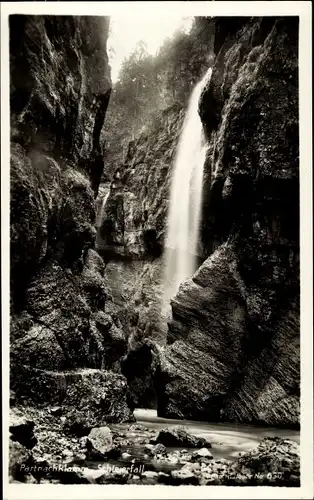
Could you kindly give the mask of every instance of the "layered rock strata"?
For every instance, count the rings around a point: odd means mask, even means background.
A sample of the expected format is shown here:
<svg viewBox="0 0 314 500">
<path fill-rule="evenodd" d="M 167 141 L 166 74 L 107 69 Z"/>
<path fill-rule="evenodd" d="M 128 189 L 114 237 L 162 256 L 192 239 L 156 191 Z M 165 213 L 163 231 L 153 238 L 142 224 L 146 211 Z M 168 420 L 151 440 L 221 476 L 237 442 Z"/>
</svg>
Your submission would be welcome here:
<svg viewBox="0 0 314 500">
<path fill-rule="evenodd" d="M 169 326 L 168 346 L 163 353 L 158 378 L 158 411 L 160 416 L 210 420 L 224 419 L 230 421 L 295 426 L 299 423 L 299 163 L 298 136 L 298 18 L 264 18 L 240 19 L 236 25 L 229 18 L 216 19 L 215 60 L 211 79 L 200 98 L 199 111 L 207 134 L 208 150 L 205 168 L 202 237 L 204 246 L 210 255 L 191 279 L 183 283 L 172 303 L 172 319 Z"/>
</svg>

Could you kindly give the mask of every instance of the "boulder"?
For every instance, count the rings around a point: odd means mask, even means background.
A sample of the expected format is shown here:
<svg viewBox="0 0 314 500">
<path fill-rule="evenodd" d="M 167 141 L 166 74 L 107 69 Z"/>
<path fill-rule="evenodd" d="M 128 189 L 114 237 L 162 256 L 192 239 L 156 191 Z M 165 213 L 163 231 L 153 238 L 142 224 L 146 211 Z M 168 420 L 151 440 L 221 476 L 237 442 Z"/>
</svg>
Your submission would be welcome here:
<svg viewBox="0 0 314 500">
<path fill-rule="evenodd" d="M 299 445 L 290 439 L 283 439 L 276 437 L 274 438 L 267 438 L 263 439 L 257 448 L 239 457 L 229 468 L 228 473 L 229 477 L 227 484 L 238 484 L 245 481 L 245 484 L 252 485 L 287 486 L 292 486 L 296 487 L 300 486 L 300 452 Z"/>
<path fill-rule="evenodd" d="M 171 471 L 172 484 L 175 485 L 198 485 L 199 483 L 198 478 L 191 470 L 185 469 L 179 469 L 181 470 L 177 470 Z"/>
<path fill-rule="evenodd" d="M 181 470 L 188 471 L 193 471 L 191 472 L 198 471 L 201 469 L 201 465 L 200 462 L 188 462 L 184 464 Z"/>
<path fill-rule="evenodd" d="M 24 446 L 18 442 L 11 439 L 9 439 L 9 475 L 11 480 L 24 481 L 28 473 L 28 468 L 31 463 L 31 452 Z"/>
<path fill-rule="evenodd" d="M 10 390 L 9 401 L 10 408 L 15 406 L 16 401 L 16 395 L 14 391 L 12 390 Z"/>
<path fill-rule="evenodd" d="M 144 450 L 147 455 L 153 456 L 154 444 L 150 443 L 144 446 Z"/>
<path fill-rule="evenodd" d="M 165 455 L 166 453 L 166 446 L 165 446 L 161 443 L 159 443 L 155 445 L 152 450 L 153 455 Z"/>
<path fill-rule="evenodd" d="M 150 470 L 148 470 L 143 472 L 142 473 L 140 478 L 141 480 L 141 484 L 146 485 L 156 485 L 159 481 L 159 476 L 158 472 Z"/>
<path fill-rule="evenodd" d="M 206 439 L 197 437 L 189 433 L 184 427 L 180 426 L 174 426 L 176 427 L 166 428 L 161 430 L 155 438 L 156 442 L 168 447 L 188 447 L 192 448 L 211 447 L 211 445 Z"/>
<path fill-rule="evenodd" d="M 85 477 L 80 467 L 76 466 L 72 463 L 67 466 L 67 462 L 65 462 L 66 466 L 60 467 L 56 466 L 56 464 L 52 461 L 50 456 L 49 459 L 36 458 L 32 460 L 32 475 L 35 477 L 36 481 L 42 484 L 46 483 L 51 484 L 89 484 L 89 480 Z"/>
<path fill-rule="evenodd" d="M 210 451 L 206 448 L 200 448 L 202 449 L 198 450 L 192 454 L 192 457 L 198 459 L 202 460 L 202 459 L 206 458 L 207 459 L 212 459 L 213 457 L 213 456 Z"/>
<path fill-rule="evenodd" d="M 145 444 L 144 450 L 147 455 L 151 456 L 162 455 L 166 454 L 166 446 L 163 445 L 165 444 L 159 443 L 155 444 L 155 445 L 152 443 L 148 444 Z"/>
<path fill-rule="evenodd" d="M 152 471 L 145 471 L 142 473 L 142 477 L 150 479 L 156 479 L 158 476 L 158 472 Z"/>
<path fill-rule="evenodd" d="M 119 450 L 117 446 L 113 444 L 112 434 L 108 427 L 101 427 L 97 428 L 93 428 L 90 432 L 87 438 L 86 446 L 89 459 L 102 459 L 111 457 L 119 455 Z"/>
<path fill-rule="evenodd" d="M 61 416 L 62 414 L 62 407 L 60 406 L 56 406 L 51 408 L 50 409 L 50 413 L 53 415 L 57 416 Z"/>
<path fill-rule="evenodd" d="M 68 409 L 66 415 L 68 422 L 78 418 L 78 417 L 86 422 L 86 426 L 92 427 L 102 425 L 107 422 L 113 423 L 126 422 L 131 422 L 135 420 L 133 414 L 128 405 L 128 390 L 126 380 L 122 375 L 106 371 L 91 369 L 85 369 L 77 373 L 70 374 L 66 377 L 69 382 L 68 389 L 65 395 L 64 402 Z"/>
<path fill-rule="evenodd" d="M 10 418 L 10 423 L 9 430 L 11 434 L 11 439 L 18 442 L 22 445 L 29 449 L 33 448 L 37 444 L 37 439 L 34 433 L 35 423 L 32 421 L 22 417 L 19 417 L 12 412 L 11 411 Z"/>
</svg>

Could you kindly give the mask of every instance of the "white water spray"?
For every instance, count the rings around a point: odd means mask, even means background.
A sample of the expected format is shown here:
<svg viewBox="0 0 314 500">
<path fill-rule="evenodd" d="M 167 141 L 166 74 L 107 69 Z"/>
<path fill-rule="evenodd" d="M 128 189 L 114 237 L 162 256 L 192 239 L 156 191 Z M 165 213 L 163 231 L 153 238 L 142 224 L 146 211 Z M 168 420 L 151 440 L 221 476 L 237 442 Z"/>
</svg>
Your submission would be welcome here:
<svg viewBox="0 0 314 500">
<path fill-rule="evenodd" d="M 101 228 L 103 221 L 105 212 L 105 208 L 107 200 L 109 196 L 110 190 L 106 189 L 104 192 L 103 196 L 101 197 L 99 210 L 98 208 L 97 212 L 96 221 L 95 227 L 96 225 L 96 239 L 95 244 L 98 249 L 102 247 L 103 245 L 103 239 L 101 236 Z"/>
<path fill-rule="evenodd" d="M 109 189 L 104 195 L 101 202 L 101 206 L 98 215 L 97 213 L 96 227 L 100 227 L 102 223 L 104 215 L 105 206 L 109 195 Z"/>
<path fill-rule="evenodd" d="M 201 92 L 205 84 L 211 76 L 211 68 L 203 78 L 194 88 L 190 98 L 181 134 L 173 167 L 173 175 L 171 185 L 165 252 L 164 300 L 165 307 L 169 307 L 169 300 L 177 293 L 180 283 L 193 275 L 197 267 L 197 246 L 201 215 L 203 170 L 206 153 L 206 147 L 202 124 L 198 112 L 198 104 Z"/>
</svg>

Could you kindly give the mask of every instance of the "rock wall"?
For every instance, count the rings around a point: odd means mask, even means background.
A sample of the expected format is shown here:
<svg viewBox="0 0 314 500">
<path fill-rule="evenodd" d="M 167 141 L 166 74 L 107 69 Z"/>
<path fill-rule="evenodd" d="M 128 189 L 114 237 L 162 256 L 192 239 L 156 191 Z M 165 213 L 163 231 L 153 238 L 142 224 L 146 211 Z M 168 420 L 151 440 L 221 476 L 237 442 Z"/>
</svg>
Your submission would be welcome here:
<svg viewBox="0 0 314 500">
<path fill-rule="evenodd" d="M 104 277 L 105 266 L 100 256 L 93 250 L 95 238 L 95 199 L 104 166 L 99 141 L 111 91 L 110 71 L 106 52 L 109 18 L 70 16 L 34 16 L 12 15 L 10 21 L 11 180 L 11 387 L 19 394 L 32 399 L 38 379 L 45 373 L 74 370 L 85 368 L 95 369 L 108 368 L 119 371 L 119 361 L 126 348 L 126 340 L 117 316 L 104 313 L 105 304 L 111 301 L 110 291 Z M 40 377 L 34 377 L 34 388 L 20 374 L 23 366 L 27 370 L 35 368 L 42 371 Z M 42 403 L 49 396 L 41 391 Z M 128 409 L 122 415 L 130 414 Z"/>
<path fill-rule="evenodd" d="M 298 95 L 298 24 L 295 18 L 215 19 L 215 59 L 211 81 L 200 98 L 199 111 L 208 139 L 208 152 L 205 165 L 202 231 L 203 263 L 192 278 L 183 283 L 172 303 L 172 316 L 169 326 L 161 313 L 163 250 L 172 164 L 185 112 L 184 102 L 176 102 L 156 115 L 152 128 L 132 141 L 122 165 L 107 176 L 108 183 L 100 185 L 104 167 L 100 139 L 112 86 L 106 52 L 108 19 L 88 17 L 16 16 L 10 17 L 11 198 L 11 384 L 17 403 L 31 401 L 36 404 L 68 403 L 70 420 L 81 396 L 91 384 L 98 426 L 108 415 L 117 420 L 132 419 L 129 406 L 154 406 L 157 391 L 159 416 L 297 426 L 299 419 L 299 222 Z M 81 411 L 79 417 L 88 423 L 92 413 Z M 47 397 L 46 386 L 51 388 L 53 399 Z M 115 400 L 115 387 L 119 387 L 119 399 Z M 93 385 L 93 381 L 103 381 L 105 386 Z"/>
<path fill-rule="evenodd" d="M 159 113 L 151 130 L 142 133 L 135 140 L 130 142 L 127 153 L 122 165 L 116 169 L 110 187 L 109 196 L 106 202 L 99 231 L 100 236 L 98 244 L 98 249 L 107 261 L 112 257 L 130 259 L 143 259 L 148 256 L 155 258 L 161 255 L 163 244 L 167 214 L 171 169 L 184 116 L 184 110 L 181 104 L 177 103 L 164 111 Z"/>
<path fill-rule="evenodd" d="M 201 96 L 199 110 L 207 135 L 209 148 L 205 167 L 202 241 L 210 256 L 192 278 L 183 283 L 172 304 L 172 319 L 169 326 L 167 347 L 162 354 L 158 382 L 158 415 L 165 417 L 176 417 L 207 420 L 217 420 L 297 426 L 299 422 L 299 165 L 298 138 L 298 18 L 273 18 L 234 19 L 216 19 L 215 61 L 211 80 Z"/>
<path fill-rule="evenodd" d="M 167 39 L 159 55 L 152 59 L 151 63 L 158 85 L 152 89 L 150 101 L 140 85 L 137 89 L 136 97 L 140 103 L 145 101 L 147 105 L 136 117 L 136 128 L 129 104 L 130 87 L 126 98 L 122 84 L 114 87 L 104 131 L 108 134 L 104 141 L 106 158 L 109 164 L 103 175 L 97 200 L 98 225 L 96 247 L 106 263 L 106 276 L 112 292 L 113 301 L 119 318 L 128 337 L 129 358 L 124 359 L 122 366 L 128 378 L 129 386 L 136 406 L 152 407 L 154 398 L 153 382 L 158 346 L 165 344 L 167 332 L 167 318 L 161 307 L 163 291 L 163 279 L 164 265 L 162 256 L 166 225 L 172 166 L 190 93 L 195 83 L 202 77 L 213 58 L 213 23 L 210 18 L 196 17 L 190 34 L 177 33 L 171 41 Z M 134 370 L 134 364 L 141 368 Z"/>
<path fill-rule="evenodd" d="M 124 372 L 129 378 L 129 383 L 135 406 L 152 406 L 154 398 L 153 379 L 150 366 L 154 355 L 146 345 L 146 339 L 150 339 L 160 345 L 164 344 L 166 340 L 167 323 L 161 309 L 163 268 L 162 256 L 167 214 L 171 169 L 184 115 L 184 108 L 178 103 L 159 114 L 156 118 L 154 127 L 131 142 L 122 166 L 117 169 L 109 186 L 109 193 L 105 186 L 101 184 L 98 202 L 99 226 L 97 232 L 96 247 L 106 264 L 106 275 L 112 294 L 115 309 L 128 339 L 128 350 L 132 359 L 135 357 L 142 368 L 135 377 L 133 361 L 125 360 L 123 367 Z M 101 202 L 105 195 L 106 201 L 104 207 Z"/>
</svg>

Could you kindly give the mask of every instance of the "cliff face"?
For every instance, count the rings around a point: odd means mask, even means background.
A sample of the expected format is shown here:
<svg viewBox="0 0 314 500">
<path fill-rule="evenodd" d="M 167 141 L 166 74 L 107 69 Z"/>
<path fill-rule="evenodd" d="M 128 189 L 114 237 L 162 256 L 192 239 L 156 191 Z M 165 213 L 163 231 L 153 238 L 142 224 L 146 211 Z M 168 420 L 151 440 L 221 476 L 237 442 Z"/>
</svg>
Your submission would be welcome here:
<svg viewBox="0 0 314 500">
<path fill-rule="evenodd" d="M 109 188 L 103 190 L 101 185 L 98 203 L 98 218 L 99 226 L 97 231 L 96 248 L 106 263 L 106 275 L 112 294 L 115 309 L 128 339 L 128 350 L 131 356 L 123 361 L 123 371 L 128 377 L 129 384 L 135 406 L 152 406 L 154 398 L 152 361 L 155 357 L 154 352 L 146 345 L 146 339 L 150 339 L 159 344 L 164 344 L 166 340 L 167 324 L 161 310 L 163 287 L 163 264 L 162 255 L 167 214 L 171 169 L 184 115 L 184 111 L 178 103 L 156 116 L 154 128 L 147 133 L 143 133 L 130 144 L 123 165 L 115 171 Z M 101 196 L 107 199 L 103 207 Z"/>
<path fill-rule="evenodd" d="M 122 165 L 116 169 L 101 219 L 98 242 L 97 247 L 107 261 L 113 256 L 117 258 L 142 259 L 148 256 L 159 257 L 162 251 L 166 223 L 171 170 L 172 165 L 184 115 L 184 111 L 178 102 L 157 116 L 151 130 L 142 133 L 135 140 L 130 142 L 128 151 Z"/>
<path fill-rule="evenodd" d="M 129 97 L 123 102 L 123 85 L 117 85 L 110 106 L 105 128 L 108 132 L 108 149 L 105 156 L 115 167 L 114 172 L 106 171 L 108 182 L 100 188 L 98 199 L 98 220 L 97 249 L 106 262 L 106 275 L 112 291 L 113 300 L 120 320 L 128 337 L 128 356 L 123 360 L 122 369 L 127 376 L 135 406 L 152 407 L 155 401 L 154 378 L 158 356 L 158 346 L 165 344 L 167 333 L 167 318 L 162 308 L 164 263 L 162 255 L 165 237 L 172 167 L 189 97 L 194 85 L 204 74 L 213 57 L 213 22 L 208 18 L 197 17 L 189 34 L 177 34 L 162 47 L 153 64 L 156 72 L 151 99 L 147 101 L 139 88 L 139 101 L 144 100 L 147 105 L 137 117 L 136 124 L 132 123 L 134 113 L 129 112 Z M 131 134 L 136 129 L 135 139 L 130 140 Z M 117 115 L 122 117 L 116 126 Z M 123 119 L 127 114 L 129 121 Z"/>
<path fill-rule="evenodd" d="M 298 425 L 299 413 L 299 268 L 298 51 L 298 28 L 296 19 L 215 19 L 215 60 L 211 79 L 200 98 L 199 111 L 207 136 L 208 148 L 204 176 L 204 192 L 201 237 L 204 262 L 192 278 L 183 283 L 172 303 L 172 318 L 169 325 L 161 313 L 163 266 L 162 256 L 167 216 L 171 170 L 184 116 L 186 102 L 176 101 L 157 114 L 149 129 L 132 141 L 122 164 L 107 176 L 107 184 L 100 184 L 103 168 L 100 138 L 112 86 L 106 53 L 108 18 L 12 16 L 10 20 L 11 124 L 11 386 L 17 401 L 49 404 L 65 403 L 70 422 L 75 415 L 88 426 L 101 425 L 106 416 L 119 421 L 132 418 L 128 403 L 128 390 L 135 406 L 154 406 L 157 389 L 159 416 L 266 423 L 273 425 Z M 193 58 L 194 82 L 198 79 L 205 59 Z"/>
<path fill-rule="evenodd" d="M 57 372 L 66 370 L 110 368 L 114 369 L 126 346 L 126 341 L 118 319 L 113 315 L 104 314 L 104 306 L 111 300 L 109 288 L 104 278 L 104 264 L 101 258 L 93 249 L 95 237 L 95 200 L 103 168 L 99 139 L 111 91 L 110 71 L 106 51 L 109 19 L 100 17 L 46 16 L 27 16 L 15 15 L 10 17 L 10 76 L 11 134 L 11 381 L 11 387 L 19 397 L 44 401 L 50 398 L 45 390 L 40 390 L 41 379 L 58 379 Z M 24 369 L 28 373 L 27 377 L 20 376 Z"/>
<path fill-rule="evenodd" d="M 158 378 L 158 414 L 164 416 L 210 420 L 220 418 L 230 421 L 261 422 L 273 425 L 297 425 L 299 420 L 299 176 L 298 139 L 298 22 L 296 18 L 239 19 L 237 26 L 228 18 L 216 20 L 215 59 L 211 81 L 204 90 L 199 103 L 199 112 L 205 127 L 209 146 L 205 169 L 202 241 L 210 256 L 191 279 L 184 282 L 172 303 L 172 319 L 169 326 L 168 339 L 169 345 L 163 353 Z"/>
</svg>

